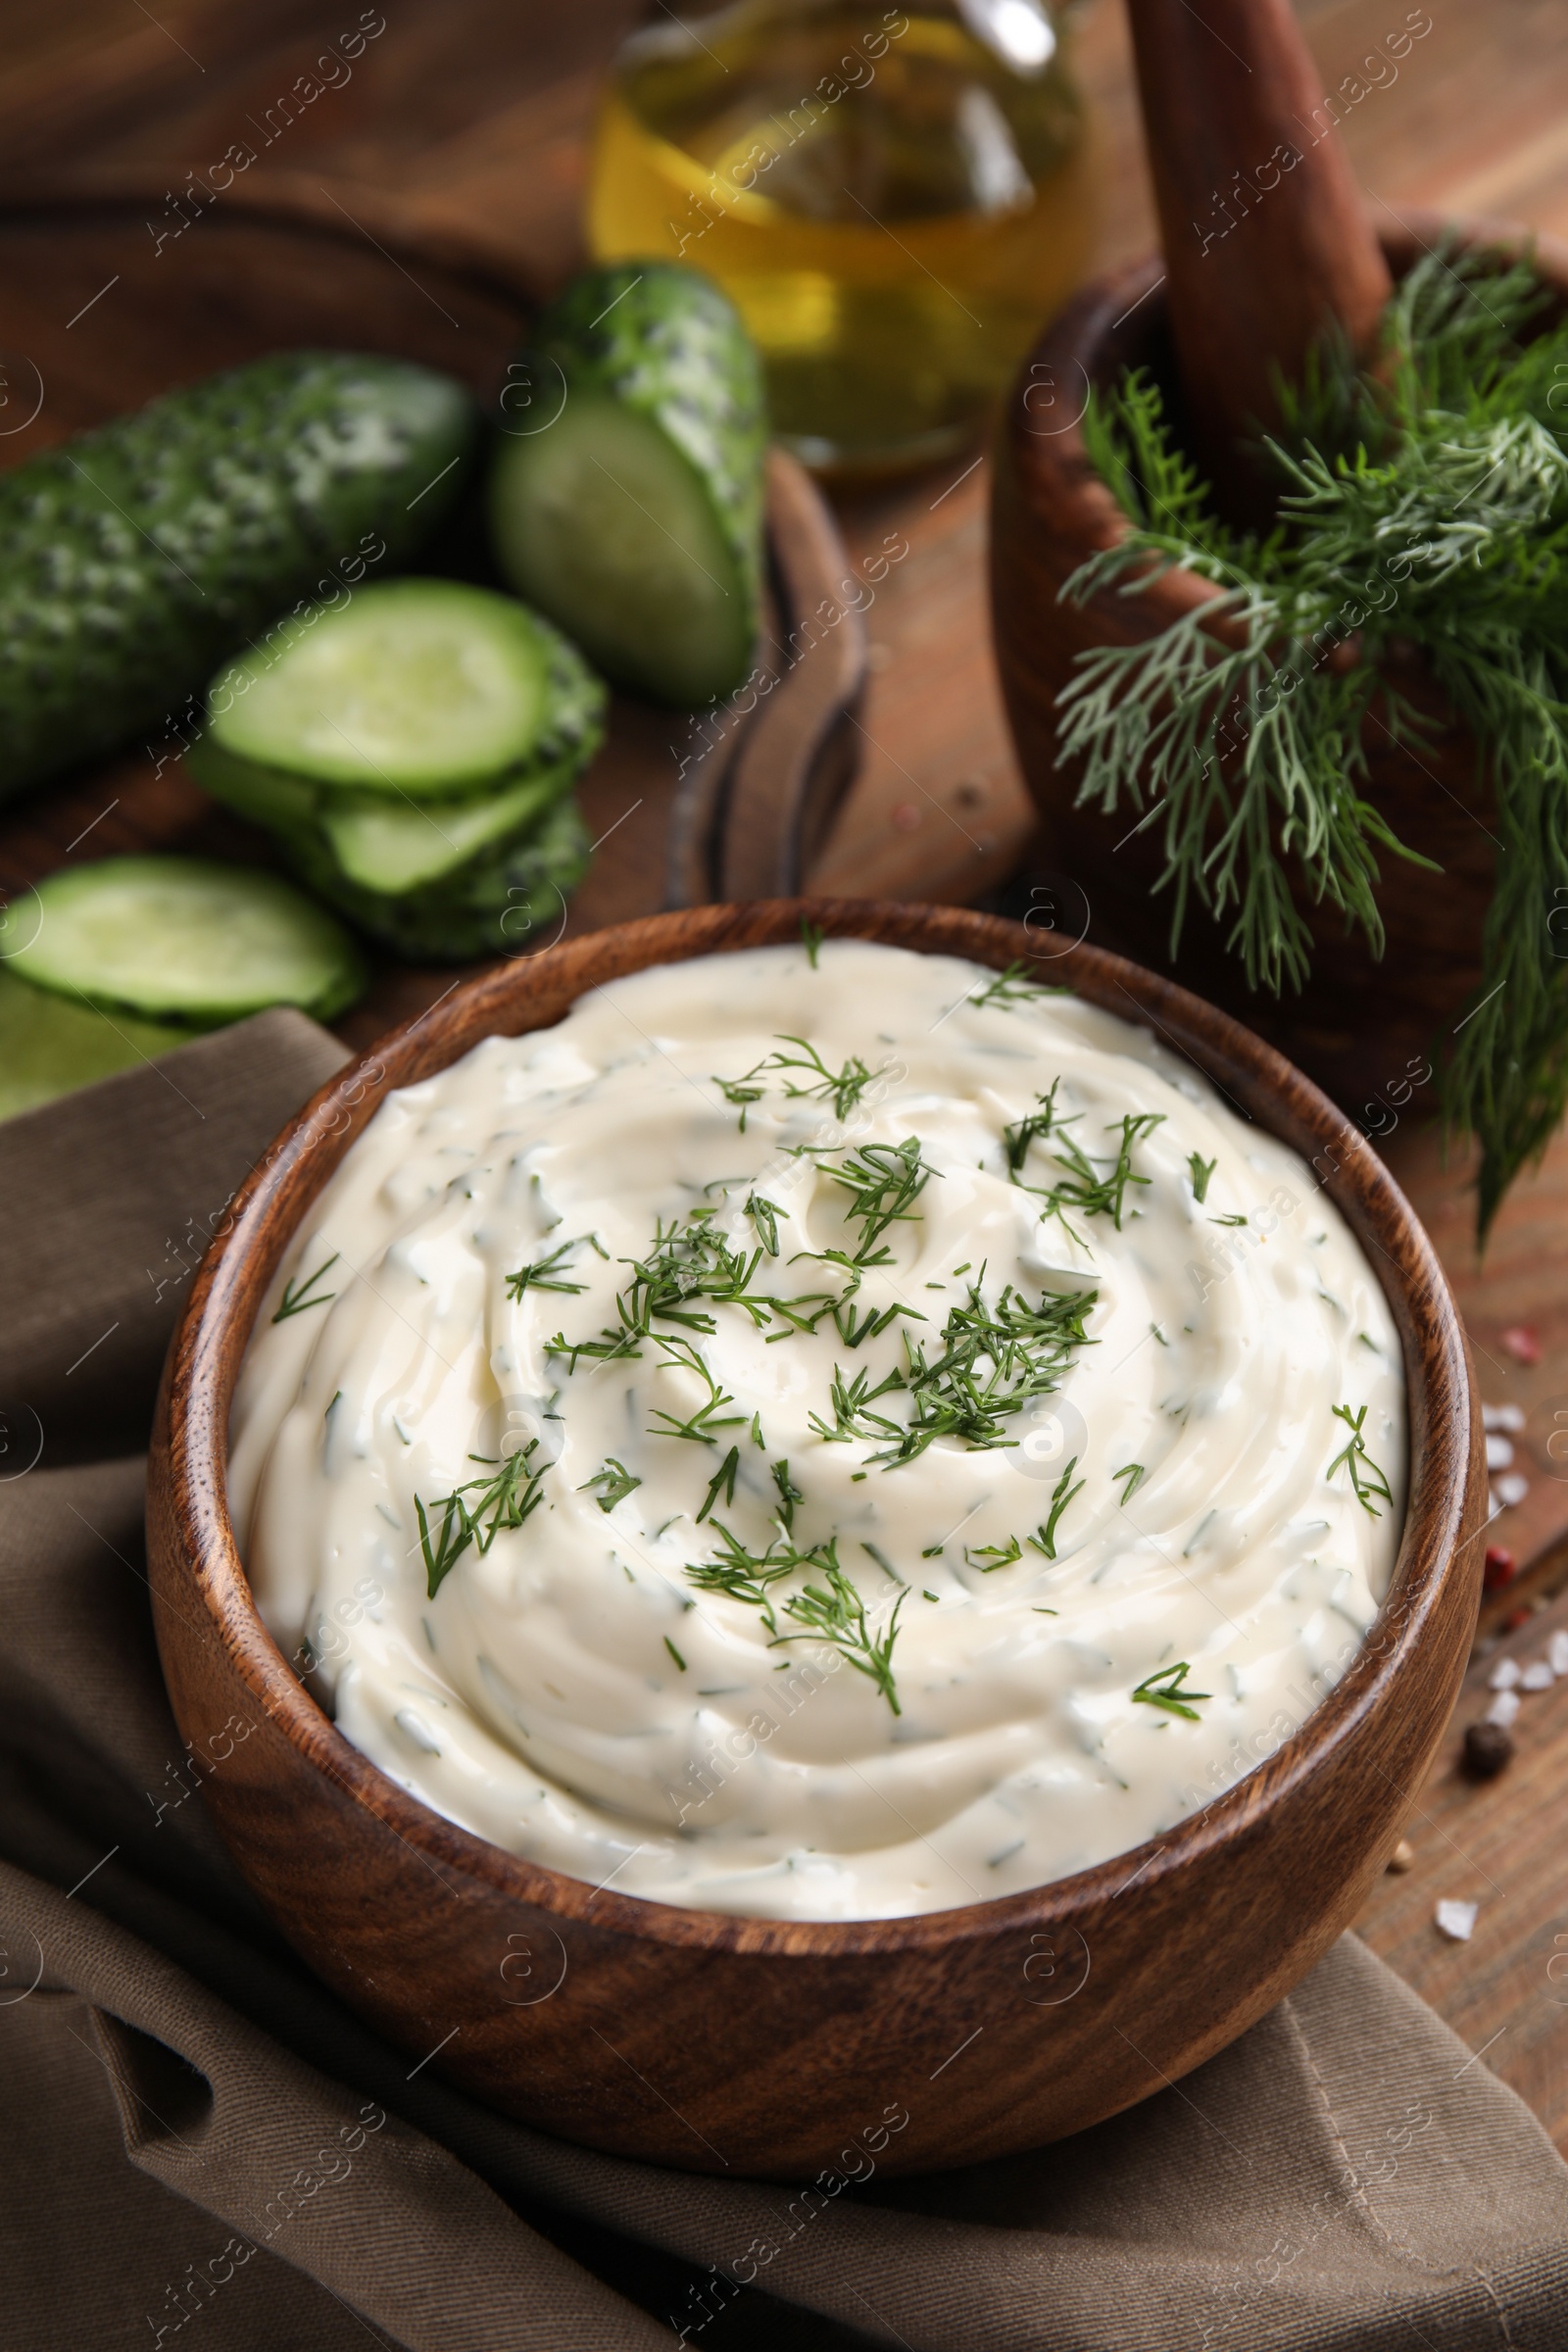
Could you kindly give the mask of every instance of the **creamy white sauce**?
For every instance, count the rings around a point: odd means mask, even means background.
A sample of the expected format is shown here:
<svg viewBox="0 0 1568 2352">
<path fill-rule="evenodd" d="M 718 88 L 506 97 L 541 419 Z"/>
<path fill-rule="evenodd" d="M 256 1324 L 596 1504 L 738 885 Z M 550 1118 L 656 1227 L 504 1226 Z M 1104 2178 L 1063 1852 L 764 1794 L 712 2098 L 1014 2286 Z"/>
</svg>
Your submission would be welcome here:
<svg viewBox="0 0 1568 2352">
<path fill-rule="evenodd" d="M 1406 1446 L 1400 1351 L 1379 1282 L 1312 1173 L 1148 1033 L 1063 994 L 1021 994 L 965 962 L 846 941 L 694 960 L 612 983 L 550 1031 L 485 1042 L 443 1074 L 390 1096 L 334 1174 L 289 1251 L 249 1347 L 233 1413 L 230 1493 L 239 1542 L 265 1621 L 364 1753 L 435 1809 L 505 1847 L 596 1885 L 669 1903 L 786 1919 L 914 1914 L 1031 1888 L 1166 1830 L 1273 1751 L 1338 1679 L 1373 1618 L 1398 1545 Z M 909 1342 L 938 1363 L 946 1319 L 979 1303 L 1093 1293 L 1054 1392 L 991 1422 L 991 1446 L 950 1433 L 889 1465 L 919 1403 Z M 611 1331 L 657 1230 L 707 1206 L 758 1300 L 840 1294 L 851 1275 L 813 1252 L 890 1253 L 812 1333 L 710 1296 L 674 1299 L 713 1329 L 654 1318 L 636 1355 L 575 1361 L 549 1348 Z M 870 1146 L 885 1171 L 911 1138 L 928 1176 L 878 1239 L 831 1172 Z M 722 1551 L 721 1525 L 756 1564 L 813 1554 L 762 1583 L 762 1606 L 693 1579 Z M 841 1123 L 814 1084 L 786 1036 L 808 1040 L 833 1074 L 857 1058 L 872 1075 Z M 1111 1174 L 1131 1117 L 1130 1181 L 1087 1211 L 1057 1195 L 1076 1146 L 1097 1182 Z M 890 1388 L 835 1443 L 834 1373 Z M 444 1499 L 463 1488 L 479 1533 L 428 1590 L 465 1521 Z M 509 1469 L 525 1520 L 496 1529 L 493 1479 Z M 813 1631 L 808 1587 L 836 1606 L 847 1648 Z M 745 1203 L 759 1193 L 776 1208 L 776 1257 Z M 1053 1132 L 1017 1137 L 1054 1084 Z M 578 1292 L 508 1283 L 530 1264 Z M 782 1528 L 778 1463 L 801 1497 Z M 852 1348 L 846 1330 L 905 1308 Z"/>
</svg>

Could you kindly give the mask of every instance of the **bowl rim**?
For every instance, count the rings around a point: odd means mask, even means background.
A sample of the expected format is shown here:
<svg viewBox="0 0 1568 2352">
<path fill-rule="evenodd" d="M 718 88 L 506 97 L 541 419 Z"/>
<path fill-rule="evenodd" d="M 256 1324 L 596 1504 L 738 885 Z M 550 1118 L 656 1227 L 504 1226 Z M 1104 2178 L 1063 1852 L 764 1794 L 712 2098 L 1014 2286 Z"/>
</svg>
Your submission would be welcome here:
<svg viewBox="0 0 1568 2352">
<path fill-rule="evenodd" d="M 1100 1911 L 1135 1881 L 1152 1887 L 1228 1840 L 1267 1833 L 1271 1813 L 1385 1702 L 1477 1536 L 1464 1522 L 1484 1487 L 1479 1421 L 1464 1332 L 1434 1247 L 1386 1167 L 1357 1129 L 1301 1072 L 1240 1023 L 1165 978 L 1045 927 L 956 907 L 906 903 L 802 898 L 707 906 L 637 919 L 482 970 L 336 1072 L 286 1125 L 225 1206 L 173 1337 L 165 1370 L 166 1439 L 163 1459 L 180 1562 L 154 1587 L 160 1609 L 198 1598 L 234 1673 L 298 1755 L 443 1876 L 455 1871 L 534 1911 L 647 1943 L 819 1960 L 957 1946 L 1020 1930 L 1072 1927 Z M 1406 1381 L 1409 1498 L 1384 1603 L 1344 1672 L 1273 1750 L 1203 1807 L 1127 1851 L 1036 1888 L 912 1916 L 824 1921 L 780 1920 L 692 1909 L 600 1887 L 512 1853 L 438 1814 L 354 1747 L 299 1680 L 261 1620 L 238 1552 L 226 1505 L 227 1430 L 234 1384 L 265 1293 L 302 1218 L 388 1091 L 446 1068 L 484 1037 L 551 1027 L 581 993 L 653 965 L 798 940 L 808 923 L 826 938 L 860 938 L 963 957 L 990 969 L 1043 962 L 1049 981 L 1159 1035 L 1252 1121 L 1296 1151 L 1344 1216 L 1382 1282 L 1400 1339 Z M 562 1009 L 527 1018 L 554 995 Z"/>
</svg>

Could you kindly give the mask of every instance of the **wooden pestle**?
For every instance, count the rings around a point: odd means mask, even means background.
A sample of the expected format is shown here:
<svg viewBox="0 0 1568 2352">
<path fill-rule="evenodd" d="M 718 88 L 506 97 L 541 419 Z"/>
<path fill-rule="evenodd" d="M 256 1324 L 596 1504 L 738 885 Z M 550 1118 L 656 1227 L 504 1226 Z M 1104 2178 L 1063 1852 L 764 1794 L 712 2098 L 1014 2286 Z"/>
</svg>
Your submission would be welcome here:
<svg viewBox="0 0 1568 2352">
<path fill-rule="evenodd" d="M 1209 475 L 1218 503 L 1240 520 L 1266 520 L 1273 500 L 1248 445 L 1279 423 L 1276 376 L 1298 383 L 1309 347 L 1337 322 L 1363 363 L 1372 356 L 1380 311 L 1393 290 L 1389 271 L 1290 0 L 1128 0 L 1148 148 L 1162 228 L 1172 335 L 1188 408 L 1193 454 Z"/>
</svg>

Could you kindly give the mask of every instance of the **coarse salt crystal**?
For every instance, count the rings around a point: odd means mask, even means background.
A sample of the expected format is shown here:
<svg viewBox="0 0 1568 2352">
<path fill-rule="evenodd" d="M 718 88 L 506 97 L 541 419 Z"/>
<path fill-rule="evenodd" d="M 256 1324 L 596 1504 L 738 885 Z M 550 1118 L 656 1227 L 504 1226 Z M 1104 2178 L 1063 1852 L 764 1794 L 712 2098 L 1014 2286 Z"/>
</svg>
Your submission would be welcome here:
<svg viewBox="0 0 1568 2352">
<path fill-rule="evenodd" d="M 1521 1668 L 1514 1658 L 1504 1658 L 1494 1666 L 1489 1679 L 1489 1687 L 1496 1692 L 1514 1689 L 1521 1681 Z"/>
<path fill-rule="evenodd" d="M 1552 1667 L 1545 1658 L 1532 1662 L 1522 1673 L 1520 1688 L 1533 1692 L 1550 1689 L 1555 1678 Z"/>
<path fill-rule="evenodd" d="M 1548 1645 L 1547 1658 L 1555 1676 L 1568 1676 L 1568 1630 L 1558 1630 L 1552 1634 Z"/>
<path fill-rule="evenodd" d="M 1489 1434 L 1486 1439 L 1486 1460 L 1489 1471 L 1504 1471 L 1510 1467 L 1514 1458 L 1514 1448 L 1508 1437 L 1498 1434 Z"/>
<path fill-rule="evenodd" d="M 1511 1727 L 1520 1710 L 1521 1702 L 1517 1689 L 1506 1688 L 1497 1691 L 1487 1711 L 1486 1720 L 1505 1728 Z"/>
<path fill-rule="evenodd" d="M 1435 1915 L 1436 1923 L 1441 1932 L 1451 1939 L 1459 1941 L 1470 1940 L 1478 1914 L 1478 1903 L 1446 1898 L 1438 1902 Z"/>
<path fill-rule="evenodd" d="M 1497 1479 L 1495 1489 L 1498 1500 L 1505 1507 L 1511 1507 L 1522 1502 L 1530 1492 L 1530 1481 L 1518 1472 L 1508 1471 Z"/>
<path fill-rule="evenodd" d="M 1482 1408 L 1484 1430 L 1516 1434 L 1523 1429 L 1526 1417 L 1524 1409 L 1516 1403 L 1484 1404 Z"/>
</svg>

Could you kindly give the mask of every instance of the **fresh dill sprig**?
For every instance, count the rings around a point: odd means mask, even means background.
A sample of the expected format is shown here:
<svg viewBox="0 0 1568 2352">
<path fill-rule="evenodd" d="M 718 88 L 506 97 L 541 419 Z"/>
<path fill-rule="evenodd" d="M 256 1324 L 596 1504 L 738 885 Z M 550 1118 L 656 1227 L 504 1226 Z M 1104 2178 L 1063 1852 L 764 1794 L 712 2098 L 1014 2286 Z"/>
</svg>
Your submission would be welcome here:
<svg viewBox="0 0 1568 2352">
<path fill-rule="evenodd" d="M 706 1387 L 709 1394 L 700 1407 L 684 1420 L 658 1407 L 653 1418 L 668 1425 L 662 1429 L 651 1428 L 649 1434 L 708 1445 L 717 1445 L 716 1431 L 733 1426 L 745 1426 L 744 1414 L 723 1414 L 721 1407 L 734 1403 L 734 1397 L 720 1386 L 693 1342 L 676 1337 L 655 1334 L 655 1344 L 664 1351 L 665 1361 L 693 1371 Z"/>
<path fill-rule="evenodd" d="M 1148 1704 L 1194 1721 L 1200 1721 L 1195 1704 L 1213 1695 L 1186 1688 L 1186 1678 L 1192 1669 L 1187 1661 L 1182 1661 L 1161 1669 L 1149 1677 L 1134 1690 L 1131 1695 L 1134 1702 Z"/>
<path fill-rule="evenodd" d="M 808 1630 L 800 1634 L 780 1634 L 773 1637 L 774 1645 L 815 1638 L 834 1647 L 852 1668 L 872 1680 L 896 1717 L 902 1714 L 891 1664 L 899 1618 L 906 1593 L 901 1592 L 891 1611 L 885 1631 L 878 1636 L 868 1624 L 863 1597 L 838 1562 L 835 1539 L 828 1539 L 806 1557 L 823 1580 L 818 1584 L 808 1583 L 785 1601 L 784 1613 Z"/>
<path fill-rule="evenodd" d="M 1016 1535 L 1009 1535 L 1005 1544 L 963 1547 L 965 1561 L 979 1568 L 982 1573 L 991 1573 L 997 1569 L 1014 1564 L 1022 1557 L 1022 1546 Z"/>
<path fill-rule="evenodd" d="M 593 1491 L 600 1509 L 607 1514 L 623 1498 L 643 1483 L 640 1478 L 629 1473 L 616 1457 L 607 1457 L 606 1462 L 579 1488 L 579 1492 Z"/>
<path fill-rule="evenodd" d="M 745 1134 L 748 1110 L 764 1096 L 765 1088 L 750 1083 L 753 1073 L 748 1073 L 740 1079 L 732 1080 L 713 1074 L 711 1082 L 717 1086 L 730 1105 L 740 1109 L 738 1132 Z"/>
<path fill-rule="evenodd" d="M 721 1489 L 726 1507 L 733 1505 L 735 1485 L 739 1466 L 739 1448 L 733 1444 L 710 1483 L 705 1500 L 695 1516 L 698 1525 L 709 1517 L 718 1499 Z"/>
<path fill-rule="evenodd" d="M 1145 1466 L 1137 1462 L 1132 1462 L 1111 1473 L 1113 1483 L 1124 1479 L 1128 1482 L 1122 1491 L 1121 1503 L 1123 1508 L 1142 1482 L 1146 1474 Z"/>
<path fill-rule="evenodd" d="M 968 1000 L 978 1007 L 993 1005 L 1007 1009 L 1020 1003 L 1062 992 L 1040 983 L 1029 976 L 1027 965 L 1021 960 L 1014 960 Z"/>
<path fill-rule="evenodd" d="M 563 1277 L 562 1269 L 566 1257 L 589 1237 L 577 1237 L 561 1244 L 546 1255 L 506 1276 L 506 1293 L 513 1301 L 519 1301 L 528 1289 L 568 1294 L 581 1294 L 588 1286 Z"/>
<path fill-rule="evenodd" d="M 502 1530 L 518 1528 L 543 1500 L 544 1465 L 532 1468 L 532 1458 L 540 1442 L 536 1437 L 496 1463 L 492 1457 L 471 1455 L 467 1458 L 495 1471 L 493 1477 L 468 1481 L 444 1497 L 435 1498 L 428 1510 L 416 1494 L 415 1505 L 422 1557 L 427 1576 L 427 1596 L 433 1599 L 444 1580 L 471 1544 L 483 1557 Z M 431 1514 L 442 1512 L 438 1528 L 432 1533 Z"/>
<path fill-rule="evenodd" d="M 1133 1149 L 1163 1121 L 1165 1113 L 1127 1114 L 1118 1122 L 1109 1122 L 1107 1132 L 1120 1127 L 1120 1144 L 1104 1173 L 1065 1130 L 1078 1122 L 1082 1113 L 1059 1115 L 1054 1105 L 1059 1079 L 1038 1100 L 1038 1109 L 1003 1128 L 1003 1145 L 1010 1180 L 1043 1200 L 1042 1220 L 1055 1216 L 1072 1239 L 1083 1245 L 1085 1241 L 1068 1220 L 1068 1209 L 1085 1216 L 1109 1215 L 1116 1229 L 1120 1231 L 1128 1185 L 1147 1186 L 1152 1180 L 1133 1171 Z M 1061 1146 L 1050 1155 L 1064 1174 L 1050 1186 L 1024 1186 L 1022 1172 L 1031 1147 L 1051 1139 Z"/>
<path fill-rule="evenodd" d="M 1049 1560 L 1054 1561 L 1056 1530 L 1064 1511 L 1087 1483 L 1082 1480 L 1072 1483 L 1078 1456 L 1070 1458 L 1053 1491 L 1051 1508 L 1048 1517 L 1026 1542 Z"/>
<path fill-rule="evenodd" d="M 801 1086 L 786 1077 L 784 1091 L 788 1099 L 815 1099 L 831 1102 L 836 1119 L 844 1121 L 880 1071 L 874 1072 L 858 1056 L 850 1055 L 840 1070 L 834 1073 L 824 1062 L 817 1048 L 807 1040 L 781 1032 L 781 1043 L 801 1049 L 796 1056 L 775 1053 L 758 1069 L 798 1070 L 813 1072 L 815 1083 Z"/>
<path fill-rule="evenodd" d="M 339 1259 L 340 1253 L 334 1252 L 309 1277 L 301 1283 L 286 1283 L 281 1303 L 271 1318 L 273 1325 L 333 1298 L 337 1294 L 318 1293 L 315 1298 L 308 1295 Z"/>
<path fill-rule="evenodd" d="M 830 1402 L 835 1419 L 829 1424 L 813 1411 L 808 1416 L 811 1428 L 828 1443 L 844 1443 L 856 1438 L 881 1441 L 889 1437 L 903 1439 L 903 1425 L 892 1419 L 869 1411 L 872 1403 L 885 1394 L 905 1389 L 904 1374 L 895 1368 L 874 1388 L 870 1387 L 870 1369 L 862 1368 L 851 1383 L 846 1383 L 841 1367 L 835 1364 L 830 1385 Z"/>
<path fill-rule="evenodd" d="M 838 1650 L 848 1664 L 873 1681 L 896 1716 L 901 1713 L 891 1659 L 906 1592 L 902 1590 L 880 1634 L 868 1622 L 864 1599 L 838 1560 L 836 1537 L 803 1549 L 785 1536 L 760 1553 L 745 1545 L 722 1522 L 712 1523 L 722 1548 L 713 1560 L 686 1563 L 685 1575 L 699 1591 L 730 1598 L 759 1610 L 773 1646 L 813 1638 Z M 775 1587 L 799 1572 L 817 1579 L 785 1597 L 776 1596 Z M 781 1627 L 781 1616 L 806 1630 L 796 1634 Z"/>
<path fill-rule="evenodd" d="M 1366 729 L 1419 749 L 1435 727 L 1399 686 L 1398 657 L 1410 646 L 1480 748 L 1499 847 L 1475 996 L 1438 1061 L 1439 1098 L 1449 1134 L 1479 1140 L 1478 1227 L 1482 1240 L 1513 1177 L 1542 1151 L 1568 1108 L 1568 967 L 1551 923 L 1568 899 L 1568 321 L 1541 325 L 1546 294 L 1532 261 L 1447 248 L 1424 257 L 1400 283 L 1385 315 L 1382 355 L 1366 378 L 1328 351 L 1287 405 L 1283 439 L 1270 447 L 1281 489 L 1276 525 L 1264 539 L 1239 536 L 1213 517 L 1208 491 L 1177 448 L 1155 385 L 1138 373 L 1091 401 L 1084 427 L 1091 458 L 1130 518 L 1130 532 L 1080 568 L 1063 593 L 1077 603 L 1112 584 L 1132 600 L 1175 564 L 1213 581 L 1218 596 L 1157 635 L 1089 652 L 1059 701 L 1061 760 L 1079 763 L 1079 801 L 1113 814 L 1125 794 L 1160 839 L 1175 947 L 1195 900 L 1223 925 L 1254 987 L 1301 986 L 1314 951 L 1311 907 L 1335 908 L 1381 955 L 1380 860 L 1387 853 L 1431 868 L 1367 798 Z"/>
<path fill-rule="evenodd" d="M 547 1352 L 568 1355 L 573 1372 L 579 1357 L 610 1361 L 640 1355 L 656 1320 L 670 1321 L 697 1333 L 712 1334 L 717 1326 L 703 1302 L 739 1305 L 759 1328 L 769 1322 L 771 1301 L 751 1288 L 763 1253 L 760 1248 L 750 1254 L 733 1248 L 713 1222 L 718 1211 L 706 1205 L 666 1224 L 658 1219 L 653 1247 L 645 1258 L 619 1260 L 632 1267 L 632 1280 L 616 1297 L 617 1327 L 604 1329 L 598 1338 L 568 1343 L 561 1333 L 548 1343 Z"/>
<path fill-rule="evenodd" d="M 896 1375 L 858 1400 L 860 1423 L 852 1433 L 874 1439 L 883 1433 L 891 1442 L 869 1459 L 886 1468 L 913 1460 L 939 1438 L 955 1438 L 973 1449 L 1014 1446 L 1005 1425 L 1037 1397 L 1055 1392 L 1076 1350 L 1088 1343 L 1084 1321 L 1098 1299 L 1098 1292 L 1043 1293 L 1036 1308 L 1008 1284 L 993 1307 L 986 1304 L 979 1281 L 973 1281 L 962 1303 L 951 1308 L 942 1332 L 939 1352 L 928 1361 L 923 1344 L 905 1333 L 906 1362 L 900 1384 L 910 1393 L 911 1410 L 907 1426 L 864 1411 L 865 1406 L 898 1379 Z M 835 1388 L 843 1384 L 835 1366 Z"/>
<path fill-rule="evenodd" d="M 777 1222 L 780 1211 L 777 1205 L 766 1198 L 754 1193 L 747 1198 L 744 1212 L 753 1224 L 767 1253 L 775 1258 L 779 1253 Z"/>
<path fill-rule="evenodd" d="M 1364 1404 L 1353 1413 L 1344 1404 L 1332 1407 L 1332 1412 L 1348 1426 L 1351 1434 L 1345 1447 L 1328 1467 L 1324 1477 L 1331 1479 L 1343 1465 L 1347 1470 L 1356 1498 L 1373 1518 L 1382 1516 L 1377 1506 L 1378 1499 L 1392 1506 L 1393 1498 L 1384 1471 L 1369 1456 L 1362 1434 L 1367 1408 Z"/>
<path fill-rule="evenodd" d="M 918 1213 L 911 1206 L 936 1171 L 922 1161 L 919 1139 L 911 1137 L 898 1145 L 869 1143 L 861 1146 L 837 1165 L 824 1166 L 822 1172 L 851 1195 L 845 1213 L 847 1220 L 861 1226 L 861 1238 L 851 1262 L 859 1267 L 891 1262 L 891 1250 L 875 1248 L 895 1222 L 909 1221 Z"/>
</svg>

